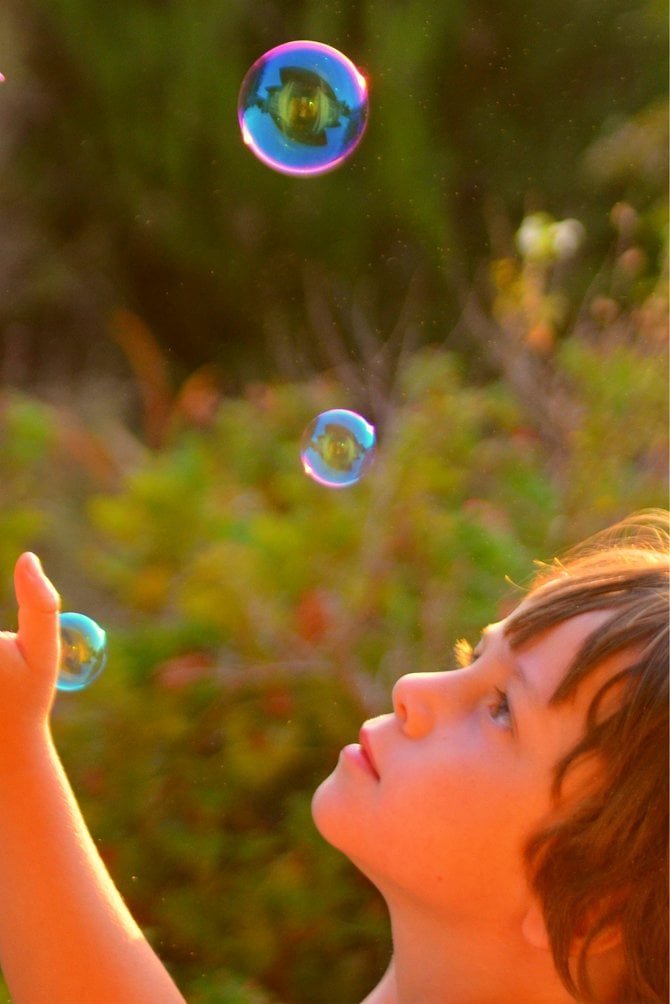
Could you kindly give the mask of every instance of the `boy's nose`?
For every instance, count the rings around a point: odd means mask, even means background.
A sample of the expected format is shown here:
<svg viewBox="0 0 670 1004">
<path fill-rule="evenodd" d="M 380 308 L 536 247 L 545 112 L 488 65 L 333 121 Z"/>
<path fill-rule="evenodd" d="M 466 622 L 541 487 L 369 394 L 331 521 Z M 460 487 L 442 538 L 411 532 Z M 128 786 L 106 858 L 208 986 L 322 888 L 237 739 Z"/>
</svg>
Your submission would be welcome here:
<svg viewBox="0 0 670 1004">
<path fill-rule="evenodd" d="M 446 696 L 441 692 L 443 688 L 442 673 L 416 673 L 403 676 L 395 684 L 392 693 L 394 711 L 405 734 L 411 738 L 419 738 L 429 733 L 434 726 Z"/>
</svg>

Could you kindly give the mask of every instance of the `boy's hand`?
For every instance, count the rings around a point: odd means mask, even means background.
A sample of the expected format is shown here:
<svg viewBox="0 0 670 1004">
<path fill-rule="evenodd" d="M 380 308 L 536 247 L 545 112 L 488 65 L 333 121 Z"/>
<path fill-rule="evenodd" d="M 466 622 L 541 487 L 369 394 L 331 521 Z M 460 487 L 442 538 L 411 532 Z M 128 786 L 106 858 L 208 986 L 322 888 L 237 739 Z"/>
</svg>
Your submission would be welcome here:
<svg viewBox="0 0 670 1004">
<path fill-rule="evenodd" d="M 19 632 L 0 634 L 0 964 L 13 1001 L 37 1004 L 186 1004 L 181 994 L 142 933 L 113 884 L 84 821 L 49 734 L 48 719 L 57 681 L 60 642 L 59 597 L 35 556 L 27 552 L 17 560 L 14 584 L 19 607 Z"/>
<path fill-rule="evenodd" d="M 29 551 L 20 556 L 16 564 L 14 582 L 19 611 L 18 633 L 0 632 L 0 752 L 14 734 L 27 738 L 26 729 L 43 728 L 53 702 L 58 671 L 60 647 L 59 614 L 60 602 L 58 593 L 44 573 L 38 558 Z"/>
</svg>

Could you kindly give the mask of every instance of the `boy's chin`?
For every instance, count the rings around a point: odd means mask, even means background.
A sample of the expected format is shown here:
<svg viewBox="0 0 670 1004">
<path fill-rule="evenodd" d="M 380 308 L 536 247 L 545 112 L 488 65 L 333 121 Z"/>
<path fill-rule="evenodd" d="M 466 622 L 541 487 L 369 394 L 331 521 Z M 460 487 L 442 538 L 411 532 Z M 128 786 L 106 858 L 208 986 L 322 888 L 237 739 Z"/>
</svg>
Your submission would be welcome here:
<svg viewBox="0 0 670 1004">
<path fill-rule="evenodd" d="M 343 850 L 338 837 L 343 827 L 343 815 L 342 794 L 338 789 L 338 785 L 333 772 L 319 784 L 312 797 L 311 806 L 312 818 L 317 829 L 323 838 L 339 850 Z"/>
<path fill-rule="evenodd" d="M 326 840 L 329 837 L 323 832 L 322 825 L 326 821 L 329 814 L 327 810 L 328 793 L 328 789 L 332 774 L 322 781 L 316 789 L 312 797 L 311 804 L 311 810 L 312 818 L 317 829 Z"/>
</svg>

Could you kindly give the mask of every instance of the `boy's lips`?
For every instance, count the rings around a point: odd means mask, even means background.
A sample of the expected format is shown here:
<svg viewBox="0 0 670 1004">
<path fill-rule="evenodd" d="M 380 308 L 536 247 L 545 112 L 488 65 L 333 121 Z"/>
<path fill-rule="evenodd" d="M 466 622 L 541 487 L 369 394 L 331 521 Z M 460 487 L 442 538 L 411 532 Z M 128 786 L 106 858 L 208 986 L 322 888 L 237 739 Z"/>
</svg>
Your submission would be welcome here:
<svg viewBox="0 0 670 1004">
<path fill-rule="evenodd" d="M 368 736 L 366 732 L 365 725 L 360 729 L 359 736 L 359 741 L 362 753 L 372 770 L 378 780 L 381 778 L 371 749 Z"/>
</svg>

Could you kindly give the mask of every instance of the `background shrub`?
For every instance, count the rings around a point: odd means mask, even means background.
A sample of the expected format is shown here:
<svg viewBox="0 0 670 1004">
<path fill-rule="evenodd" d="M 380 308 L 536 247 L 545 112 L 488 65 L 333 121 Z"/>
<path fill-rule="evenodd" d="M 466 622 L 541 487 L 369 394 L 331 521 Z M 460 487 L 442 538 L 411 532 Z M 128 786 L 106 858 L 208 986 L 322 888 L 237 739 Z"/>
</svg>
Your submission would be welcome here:
<svg viewBox="0 0 670 1004">
<path fill-rule="evenodd" d="M 318 837 L 309 818 L 310 795 L 365 717 L 389 709 L 389 688 L 402 672 L 449 668 L 454 640 L 472 636 L 516 601 L 536 558 L 545 558 L 630 511 L 667 502 L 667 27 L 659 4 L 621 0 L 573 0 L 554 10 L 541 0 L 455 3 L 243 2 L 9 0 L 0 8 L 0 212 L 0 611 L 3 626 L 15 623 L 10 569 L 22 548 L 37 550 L 62 593 L 64 608 L 88 612 L 109 630 L 110 667 L 88 692 L 58 697 L 53 720 L 57 742 L 98 845 L 126 899 L 192 1004 L 338 1004 L 361 999 L 387 963 L 388 933 L 384 907 L 372 888 Z M 294 37 L 315 37 L 342 48 L 371 76 L 372 112 L 365 143 L 343 170 L 307 182 L 272 174 L 241 146 L 235 115 L 236 92 L 246 68 L 267 48 Z M 315 414 L 331 406 L 356 408 L 378 424 L 378 461 L 366 480 L 348 491 L 327 491 L 303 477 L 298 460 L 300 433 Z"/>
<path fill-rule="evenodd" d="M 145 930 L 193 1004 L 269 1001 L 339 1002 L 360 999 L 386 964 L 388 931 L 383 905 L 364 880 L 319 839 L 309 819 L 310 796 L 365 717 L 389 709 L 389 687 L 404 671 L 448 668 L 455 639 L 471 636 L 517 599 L 535 558 L 544 556 L 638 507 L 663 504 L 666 497 L 666 383 L 649 311 L 606 333 L 587 326 L 548 354 L 523 347 L 525 362 L 542 382 L 527 403 L 504 379 L 475 384 L 466 380 L 455 354 L 429 348 L 406 358 L 385 415 L 377 465 L 353 490 L 329 491 L 304 478 L 297 459 L 300 432 L 317 410 L 350 403 L 347 389 L 328 376 L 299 384 L 256 384 L 243 396 L 221 398 L 204 425 L 189 420 L 179 396 L 166 420 L 162 446 L 150 449 L 115 428 L 74 430 L 53 406 L 16 394 L 5 395 L 2 414 L 2 498 L 5 624 L 14 618 L 8 570 L 21 547 L 35 547 L 63 591 L 65 609 L 82 609 L 105 623 L 110 635 L 110 667 L 87 693 L 58 697 L 53 722 L 60 750 L 103 856 Z M 562 420 L 547 442 L 542 429 L 560 404 Z M 503 312 L 488 324 L 511 324 Z"/>
</svg>

